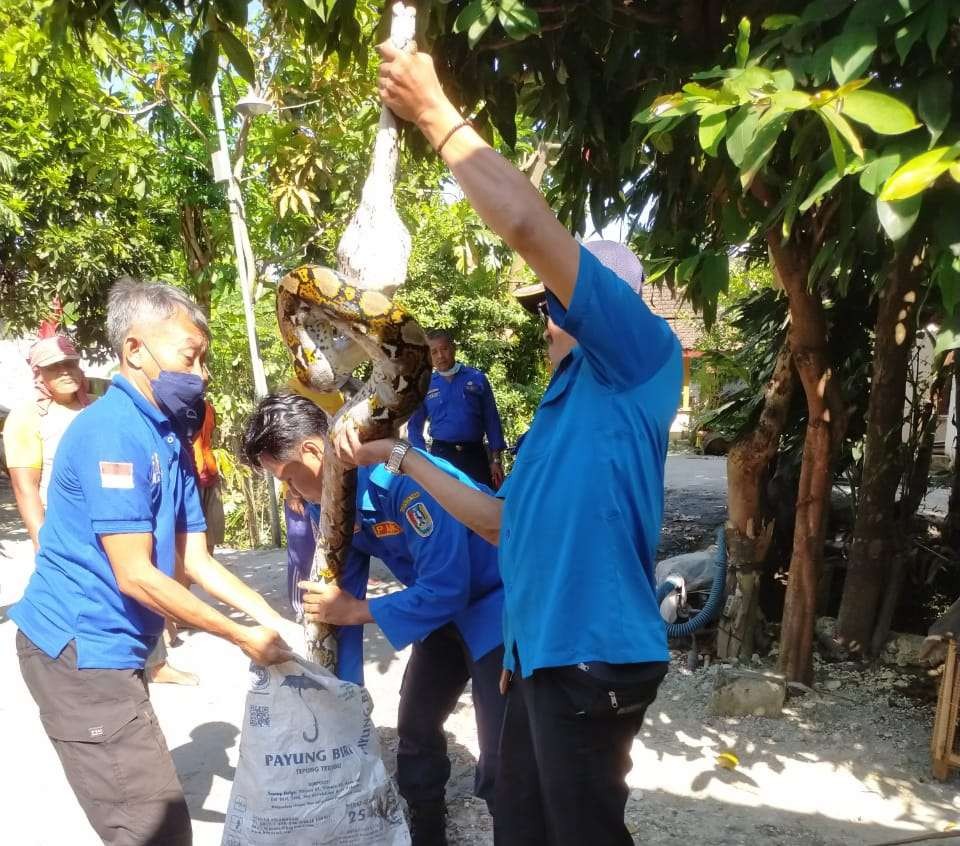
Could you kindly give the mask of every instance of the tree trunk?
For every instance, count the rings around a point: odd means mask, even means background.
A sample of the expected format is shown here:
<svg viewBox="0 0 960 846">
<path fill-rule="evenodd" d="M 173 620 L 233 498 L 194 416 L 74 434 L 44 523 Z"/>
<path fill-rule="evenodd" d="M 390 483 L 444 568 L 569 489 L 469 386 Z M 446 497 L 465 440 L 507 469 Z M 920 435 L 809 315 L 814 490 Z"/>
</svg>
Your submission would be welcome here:
<svg viewBox="0 0 960 846">
<path fill-rule="evenodd" d="M 902 552 L 902 538 L 898 529 L 896 500 L 902 469 L 902 435 L 908 366 L 915 336 L 916 279 L 910 270 L 910 256 L 902 254 L 893 261 L 880 295 L 875 327 L 875 340 L 864 452 L 863 476 L 853 534 L 853 541 L 839 614 L 838 626 L 840 638 L 851 652 L 875 653 L 875 628 L 889 628 L 889 619 L 883 624 L 880 617 L 891 617 L 903 579 L 893 579 L 896 559 Z M 884 597 L 884 588 L 889 585 L 897 588 Z M 878 633 L 882 641 L 887 635 Z"/>
<path fill-rule="evenodd" d="M 793 242 L 782 243 L 779 227 L 766 232 L 775 274 L 788 295 L 790 316 L 789 340 L 796 369 L 806 397 L 808 414 L 797 500 L 796 523 L 781 632 L 780 667 L 789 680 L 809 684 L 812 679 L 812 655 L 818 580 L 829 510 L 834 456 L 846 427 L 846 412 L 842 405 L 839 386 L 833 378 L 827 350 L 827 326 L 821 300 L 808 284 L 810 250 Z"/>
<path fill-rule="evenodd" d="M 898 520 L 902 528 L 907 526 L 917 511 L 927 492 L 932 461 L 938 418 L 937 412 L 950 373 L 949 368 L 942 367 L 933 377 L 922 404 L 915 402 L 915 411 L 913 417 L 913 430 L 917 444 L 910 449 L 916 453 L 908 457 L 904 474 L 901 498 L 898 504 Z"/>
<path fill-rule="evenodd" d="M 180 206 L 180 228 L 182 243 L 188 270 L 196 282 L 196 288 L 193 293 L 196 301 L 209 318 L 212 292 L 210 276 L 204 272 L 214 258 L 215 246 L 205 220 L 203 207 L 185 203 Z"/>
<path fill-rule="evenodd" d="M 954 454 L 953 475 L 947 515 L 944 522 L 942 538 L 945 544 L 954 550 L 960 550 L 960 450 L 956 450 Z M 955 360 L 953 366 L 954 375 L 952 388 L 954 392 L 956 413 L 960 419 L 960 364 Z M 960 438 L 960 426 L 957 426 L 958 438 Z"/>
<path fill-rule="evenodd" d="M 717 651 L 720 658 L 749 657 L 754 653 L 755 629 L 758 618 L 758 591 L 760 572 L 767 555 L 773 534 L 774 521 L 769 509 L 767 486 L 770 463 L 776 456 L 796 383 L 789 343 L 785 341 L 778 355 L 773 374 L 765 389 L 764 406 L 756 427 L 732 446 L 727 460 L 728 504 L 727 538 L 728 570 L 726 589 L 727 600 L 719 624 Z"/>
</svg>

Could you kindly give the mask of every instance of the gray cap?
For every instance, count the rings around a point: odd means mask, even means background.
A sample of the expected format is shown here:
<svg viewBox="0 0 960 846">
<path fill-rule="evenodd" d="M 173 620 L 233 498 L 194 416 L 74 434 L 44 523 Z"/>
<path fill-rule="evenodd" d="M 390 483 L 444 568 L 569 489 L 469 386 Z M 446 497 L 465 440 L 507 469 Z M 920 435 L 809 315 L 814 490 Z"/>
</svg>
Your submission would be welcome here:
<svg viewBox="0 0 960 846">
<path fill-rule="evenodd" d="M 617 242 L 608 240 L 595 240 L 581 244 L 583 248 L 597 258 L 601 264 L 612 271 L 622 279 L 636 292 L 641 295 L 645 276 L 642 264 L 635 254 L 626 246 Z M 541 281 L 533 284 L 516 289 L 513 293 L 525 308 L 532 309 L 544 296 L 545 290 Z"/>
</svg>

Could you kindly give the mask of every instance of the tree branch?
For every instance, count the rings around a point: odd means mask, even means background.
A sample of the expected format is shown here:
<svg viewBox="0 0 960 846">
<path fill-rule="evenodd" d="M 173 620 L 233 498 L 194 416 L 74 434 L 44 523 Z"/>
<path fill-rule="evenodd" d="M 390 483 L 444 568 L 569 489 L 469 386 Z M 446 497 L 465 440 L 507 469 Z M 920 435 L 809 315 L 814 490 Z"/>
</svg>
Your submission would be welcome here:
<svg viewBox="0 0 960 846">
<path fill-rule="evenodd" d="M 163 101 L 167 103 L 206 143 L 209 140 L 206 134 L 173 100 L 167 92 L 159 83 L 153 84 L 143 76 L 123 63 L 120 59 L 108 52 L 107 54 L 113 62 L 130 76 L 137 80 L 146 87 L 151 88 L 163 97 Z"/>
</svg>

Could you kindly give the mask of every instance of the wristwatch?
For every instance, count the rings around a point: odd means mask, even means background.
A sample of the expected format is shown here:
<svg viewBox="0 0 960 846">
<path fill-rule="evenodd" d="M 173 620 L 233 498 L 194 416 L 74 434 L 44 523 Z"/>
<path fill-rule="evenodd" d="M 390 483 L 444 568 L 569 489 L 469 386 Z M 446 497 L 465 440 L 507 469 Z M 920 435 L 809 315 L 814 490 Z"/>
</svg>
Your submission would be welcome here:
<svg viewBox="0 0 960 846">
<path fill-rule="evenodd" d="M 386 470 L 394 475 L 401 475 L 401 465 L 404 458 L 411 447 L 410 442 L 401 439 L 395 443 L 385 464 Z"/>
</svg>

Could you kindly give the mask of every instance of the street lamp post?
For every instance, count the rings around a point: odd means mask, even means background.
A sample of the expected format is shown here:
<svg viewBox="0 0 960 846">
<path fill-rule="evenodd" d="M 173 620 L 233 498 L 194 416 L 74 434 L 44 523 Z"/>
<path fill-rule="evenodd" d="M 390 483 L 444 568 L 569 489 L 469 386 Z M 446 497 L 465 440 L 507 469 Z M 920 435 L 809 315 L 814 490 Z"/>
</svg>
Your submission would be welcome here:
<svg viewBox="0 0 960 846">
<path fill-rule="evenodd" d="M 255 396 L 258 401 L 267 395 L 267 383 L 256 332 L 252 286 L 256 275 L 254 259 L 245 218 L 245 210 L 238 180 L 234 175 L 229 155 L 226 131 L 218 80 L 215 75 L 211 87 L 211 98 L 220 146 L 212 155 L 214 180 L 225 183 L 236 257 L 237 275 L 242 298 L 254 387 Z M 280 546 L 280 531 L 277 495 L 275 486 L 271 479 L 268 485 L 271 538 L 274 546 Z"/>
</svg>

